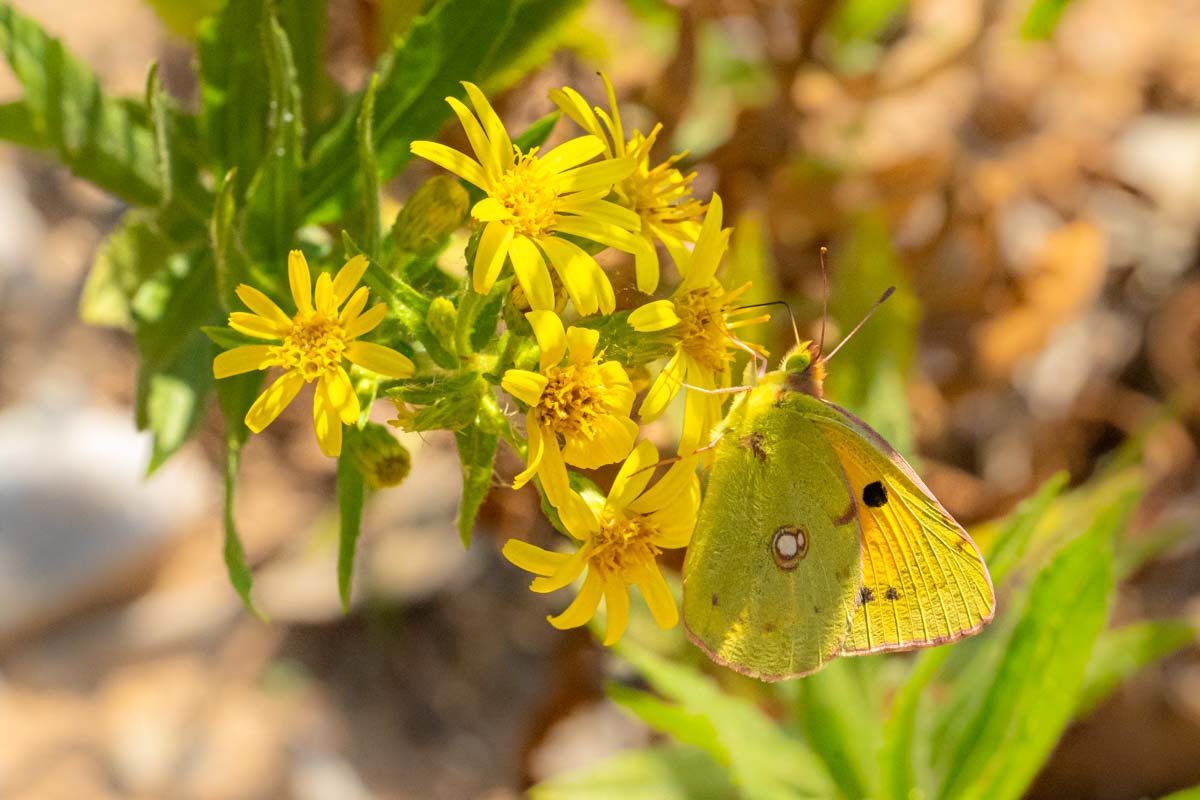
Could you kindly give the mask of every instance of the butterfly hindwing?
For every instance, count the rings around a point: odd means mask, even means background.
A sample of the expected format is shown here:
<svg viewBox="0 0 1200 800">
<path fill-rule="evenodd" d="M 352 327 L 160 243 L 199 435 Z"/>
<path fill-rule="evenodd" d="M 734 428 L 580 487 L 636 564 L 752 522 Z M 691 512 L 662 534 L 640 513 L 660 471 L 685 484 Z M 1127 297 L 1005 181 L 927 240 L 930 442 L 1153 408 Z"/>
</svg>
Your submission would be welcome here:
<svg viewBox="0 0 1200 800">
<path fill-rule="evenodd" d="M 684 618 L 690 638 L 718 662 L 745 674 L 766 679 L 794 677 L 815 671 L 838 654 L 856 606 L 860 582 L 859 529 L 849 488 L 833 454 L 812 423 L 775 404 L 775 392 L 760 386 L 732 411 L 717 448 L 704 503 L 687 555 L 684 571 Z"/>
<path fill-rule="evenodd" d="M 862 536 L 862 560 L 859 604 L 840 652 L 849 655 L 908 649 L 953 641 L 977 632 L 994 614 L 995 599 L 989 574 L 975 543 L 936 499 L 903 458 L 891 448 L 883 438 L 855 416 L 833 404 L 807 397 L 804 414 L 835 453 L 854 494 Z"/>
</svg>

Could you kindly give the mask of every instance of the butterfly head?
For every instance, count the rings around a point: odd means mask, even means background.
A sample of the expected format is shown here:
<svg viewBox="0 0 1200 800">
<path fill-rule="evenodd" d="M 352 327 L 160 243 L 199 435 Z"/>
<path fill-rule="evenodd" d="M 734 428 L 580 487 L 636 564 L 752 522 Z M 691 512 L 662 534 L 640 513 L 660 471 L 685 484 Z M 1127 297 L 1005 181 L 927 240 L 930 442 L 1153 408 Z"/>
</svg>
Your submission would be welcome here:
<svg viewBox="0 0 1200 800">
<path fill-rule="evenodd" d="M 800 392 L 819 398 L 823 396 L 823 384 L 826 374 L 825 366 L 817 345 L 809 340 L 799 343 L 784 356 L 782 366 L 785 377 L 785 386 L 790 391 Z"/>
</svg>

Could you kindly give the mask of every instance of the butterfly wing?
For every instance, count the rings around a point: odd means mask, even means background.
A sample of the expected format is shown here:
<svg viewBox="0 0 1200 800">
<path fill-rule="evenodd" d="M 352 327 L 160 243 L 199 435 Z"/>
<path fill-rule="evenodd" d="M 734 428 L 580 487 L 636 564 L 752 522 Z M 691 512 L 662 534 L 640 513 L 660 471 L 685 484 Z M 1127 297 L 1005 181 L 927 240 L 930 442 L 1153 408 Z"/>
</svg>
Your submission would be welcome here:
<svg viewBox="0 0 1200 800">
<path fill-rule="evenodd" d="M 860 581 L 859 528 L 850 491 L 832 449 L 825 443 L 812 423 L 773 403 L 774 392 L 760 387 L 744 406 L 751 410 L 729 421 L 718 445 L 703 504 L 684 565 L 683 600 L 685 625 L 690 639 L 718 663 L 747 675 L 771 681 L 815 672 L 837 655 L 855 607 Z"/>
<path fill-rule="evenodd" d="M 841 654 L 863 654 L 916 648 L 950 642 L 978 632 L 994 615 L 995 599 L 990 577 L 979 550 L 965 531 L 941 505 L 904 459 L 877 433 L 851 413 L 831 403 L 809 398 L 805 414 L 835 451 L 855 497 L 862 534 L 861 599 L 841 648 Z"/>
</svg>

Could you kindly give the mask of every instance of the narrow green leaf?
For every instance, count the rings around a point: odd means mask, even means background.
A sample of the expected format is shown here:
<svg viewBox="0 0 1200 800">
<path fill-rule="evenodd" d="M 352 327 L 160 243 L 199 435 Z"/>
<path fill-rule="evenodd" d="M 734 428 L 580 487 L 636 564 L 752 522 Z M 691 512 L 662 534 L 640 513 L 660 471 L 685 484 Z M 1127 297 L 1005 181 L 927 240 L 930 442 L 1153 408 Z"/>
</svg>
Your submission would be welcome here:
<svg viewBox="0 0 1200 800">
<path fill-rule="evenodd" d="M 158 75 L 158 64 L 153 63 L 148 75 L 145 101 L 149 116 L 161 189 L 159 203 L 161 213 L 159 225 L 173 240 L 195 245 L 205 235 L 204 227 L 212 201 L 211 193 L 201 184 L 199 163 L 202 157 L 200 137 L 195 118 L 181 112 L 171 97 L 163 91 Z"/>
<path fill-rule="evenodd" d="M 55 149 L 62 163 L 77 175 L 133 204 L 152 205 L 160 200 L 160 185 L 152 134 L 144 115 L 137 112 L 134 106 L 105 97 L 95 74 L 67 53 L 59 40 L 49 37 L 37 23 L 5 4 L 0 5 L 0 47 L 25 91 L 22 107 L 27 114 L 19 117 L 10 105 L 9 125 L 0 127 L 26 137 L 32 127 L 44 145 Z"/>
<path fill-rule="evenodd" d="M 268 70 L 263 46 L 262 29 L 266 13 L 266 4 L 261 0 L 226 0 L 219 12 L 201 23 L 197 47 L 199 70 L 201 107 L 201 124 L 213 162 L 213 174 L 224 175 L 236 168 L 235 198 L 240 199 L 257 172 L 267 145 L 267 122 L 269 97 Z"/>
<path fill-rule="evenodd" d="M 1030 588 L 1026 605 L 1008 642 L 983 701 L 963 733 L 952 745 L 942 761 L 947 765 L 939 796 L 943 798 L 988 798 L 994 800 L 1020 797 L 1035 776 L 1073 715 L 1094 643 L 1105 626 L 1112 583 L 1112 543 L 1138 496 L 1130 492 L 1104 510 L 1086 532 L 1064 546 L 1051 563 L 1036 576 Z"/>
<path fill-rule="evenodd" d="M 236 442 L 234 435 L 227 439 L 226 450 L 224 492 L 225 490 L 224 511 L 225 534 L 224 545 L 224 559 L 230 581 L 246 609 L 265 622 L 267 618 L 253 605 L 252 594 L 253 576 L 246 562 L 246 554 L 236 527 L 235 514 L 235 490 L 240 461 L 240 444 Z"/>
<path fill-rule="evenodd" d="M 339 503 L 340 517 L 338 567 L 338 582 L 339 594 L 344 610 L 349 611 L 356 546 L 361 530 L 362 513 L 365 495 L 363 477 L 353 458 L 344 454 L 338 459 L 337 478 L 337 492 Z M 346 434 L 352 436 L 358 433 L 357 429 L 347 427 Z"/>
<path fill-rule="evenodd" d="M 213 253 L 217 295 L 221 308 L 227 312 L 236 308 L 236 287 L 247 279 L 249 258 L 244 249 L 236 223 L 237 215 L 235 195 L 237 169 L 233 168 L 223 178 L 217 188 L 212 214 L 209 225 L 209 237 Z"/>
<path fill-rule="evenodd" d="M 379 262 L 381 255 L 381 229 L 379 196 L 380 190 L 378 170 L 373 137 L 373 121 L 378 78 L 376 73 L 371 78 L 357 121 L 357 136 L 359 171 L 362 186 L 361 205 L 361 212 L 363 219 L 361 239 L 372 261 Z"/>
<path fill-rule="evenodd" d="M 327 16 L 325 0 L 276 0 L 277 15 L 295 54 L 297 78 L 303 103 L 303 119 L 306 128 L 313 128 L 321 122 L 334 98 L 335 86 L 326 71 L 326 28 Z"/>
<path fill-rule="evenodd" d="M 1117 544 L 1116 560 L 1117 576 L 1122 580 L 1131 576 L 1144 566 L 1153 561 L 1182 542 L 1189 540 L 1195 531 L 1191 524 L 1181 522 L 1167 524 L 1138 536 L 1123 537 Z"/>
<path fill-rule="evenodd" d="M 0 139 L 10 142 L 27 149 L 36 150 L 47 149 L 50 145 L 46 142 L 37 129 L 30 111 L 23 101 L 15 101 L 6 103 L 0 103 Z"/>
<path fill-rule="evenodd" d="M 206 336 L 200 330 L 192 330 L 178 354 L 163 368 L 149 375 L 145 398 L 145 428 L 151 432 L 153 437 L 151 456 L 146 473 L 151 474 L 182 446 L 198 429 L 202 420 L 208 394 L 213 387 L 212 358 L 212 347 Z"/>
<path fill-rule="evenodd" d="M 999 529 L 992 547 L 985 560 L 995 586 L 1001 586 L 1015 566 L 1024 555 L 1038 525 L 1045 517 L 1051 505 L 1068 483 L 1069 475 L 1065 472 L 1059 472 L 1046 481 L 1034 496 L 1022 502 Z"/>
<path fill-rule="evenodd" d="M 684 711 L 707 718 L 716 732 L 722 752 L 715 754 L 718 760 L 729 763 L 739 797 L 749 800 L 777 800 L 806 797 L 828 798 L 835 795 L 835 789 L 821 761 L 798 741 L 790 737 L 748 700 L 723 694 L 713 682 L 690 667 L 669 661 L 638 646 L 626 638 L 615 650 L 631 663 L 656 691 L 681 705 Z"/>
<path fill-rule="evenodd" d="M 522 75 L 539 67 L 547 61 L 561 39 L 564 31 L 585 5 L 584 0 L 518 0 L 512 4 L 514 9 L 507 33 L 489 55 L 487 64 L 481 71 L 489 91 L 499 91 L 515 83 Z"/>
<path fill-rule="evenodd" d="M 485 431 L 478 424 L 455 432 L 463 478 L 463 491 L 457 525 L 464 548 L 469 548 L 476 519 L 480 509 L 490 489 L 499 438 L 497 434 Z"/>
<path fill-rule="evenodd" d="M 724 753 L 717 733 L 710 720 L 701 715 L 688 712 L 679 705 L 668 703 L 649 693 L 614 683 L 606 686 L 606 693 L 610 699 L 630 712 L 654 730 L 672 737 L 681 744 L 693 745 L 710 754 Z"/>
<path fill-rule="evenodd" d="M 1098 639 L 1089 661 L 1078 703 L 1076 714 L 1082 716 L 1093 710 L 1121 683 L 1143 667 L 1197 641 L 1197 631 L 1186 621 L 1164 621 L 1147 621 L 1130 624 L 1114 630 L 1105 631 Z"/>
<path fill-rule="evenodd" d="M 247 245 L 253 254 L 267 261 L 283 258 L 291 247 L 300 219 L 299 200 L 303 162 L 303 125 L 300 91 L 290 45 L 284 30 L 267 8 L 260 30 L 266 63 L 270 102 L 267 123 L 267 144 L 264 156 L 247 190 Z"/>
<path fill-rule="evenodd" d="M 1194 787 L 1178 791 L 1162 797 L 1160 800 L 1200 800 L 1200 786 Z"/>
<path fill-rule="evenodd" d="M 1052 37 L 1065 10 L 1070 0 L 1033 0 L 1021 26 L 1021 35 L 1023 39 L 1035 41 L 1040 40 L 1047 40 Z"/>
<path fill-rule="evenodd" d="M 154 226 L 150 215 L 140 210 L 126 213 L 116 229 L 108 235 L 98 250 L 81 294 L 79 312 L 83 321 L 91 324 L 133 330 L 131 300 L 141 285 L 153 275 L 164 268 L 173 248 L 171 243 Z"/>
<path fill-rule="evenodd" d="M 840 659 L 816 674 L 798 682 L 797 690 L 799 695 L 798 719 L 808 744 L 821 757 L 843 796 L 854 798 L 875 797 L 879 795 L 878 775 L 875 769 L 881 736 L 877 721 L 877 710 L 871 706 L 872 694 L 861 672 L 861 661 Z"/>
<path fill-rule="evenodd" d="M 587 768 L 551 778 L 531 788 L 529 794 L 530 800 L 611 800 L 616 797 L 625 800 L 729 800 L 738 796 L 726 771 L 707 754 L 692 747 L 675 746 L 623 751 Z"/>
<path fill-rule="evenodd" d="M 459 374 L 443 374 L 437 373 L 396 380 L 390 383 L 384 393 L 390 396 L 418 405 L 426 405 L 434 403 L 441 399 L 469 392 L 479 378 L 478 373 L 467 372 Z"/>
</svg>

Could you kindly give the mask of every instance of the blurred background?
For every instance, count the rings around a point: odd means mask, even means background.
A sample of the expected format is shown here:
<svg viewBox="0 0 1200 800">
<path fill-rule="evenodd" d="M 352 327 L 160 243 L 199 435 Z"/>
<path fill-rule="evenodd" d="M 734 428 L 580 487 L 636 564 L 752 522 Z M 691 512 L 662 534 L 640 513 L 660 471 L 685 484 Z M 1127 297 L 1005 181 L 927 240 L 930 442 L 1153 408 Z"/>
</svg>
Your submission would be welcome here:
<svg viewBox="0 0 1200 800">
<path fill-rule="evenodd" d="M 1200 260 L 1200 5 L 1192 0 L 1076 0 L 1036 5 L 1062 14 L 1030 14 L 1030 0 L 924 0 L 772 2 L 765 0 L 591 0 L 542 47 L 535 67 L 495 100 L 511 131 L 550 111 L 546 90 L 567 83 L 600 102 L 599 68 L 612 77 L 629 124 L 664 123 L 658 158 L 687 149 L 700 196 L 720 191 L 735 233 L 731 276 L 755 280 L 758 299 L 786 299 L 806 323 L 819 319 L 822 282 L 816 252 L 830 247 L 831 317 L 846 329 L 891 282 L 902 290 L 839 360 L 881 360 L 873 375 L 909 402 L 881 404 L 866 415 L 918 462 L 929 486 L 967 527 L 1003 513 L 1060 469 L 1079 485 L 1130 442 L 1137 443 L 1149 488 L 1127 537 L 1170 530 L 1174 545 L 1122 586 L 1114 618 L 1187 617 L 1200 625 Z M 650 731 L 603 697 L 608 659 L 586 631 L 555 632 L 544 620 L 563 600 L 529 594 L 525 576 L 497 554 L 507 537 L 552 540 L 533 491 L 493 490 L 470 552 L 454 532 L 459 467 L 451 439 L 410 437 L 415 467 L 407 483 L 368 504 L 352 614 L 337 603 L 333 464 L 317 452 L 305 409 L 296 406 L 245 450 L 238 511 L 267 626 L 246 615 L 228 582 L 220 553 L 220 419 L 149 481 L 143 479 L 150 443 L 132 425 L 135 358 L 126 334 L 82 325 L 75 314 L 87 266 L 124 207 L 35 154 L 0 148 L 0 798 L 513 798 L 531 783 L 651 741 Z M 1140 673 L 1066 734 L 1030 796 L 1139 798 L 1200 782 L 1200 653 L 1194 645 Z M 194 107 L 193 16 L 167 0 L 23 0 L 16 2 L 99 74 L 109 93 L 141 95 L 150 61 L 185 107 Z M 358 87 L 381 49 L 421 5 L 409 0 L 330 0 L 326 22 L 331 73 L 343 86 Z M 756 332 L 775 353 L 791 344 L 783 326 Z M 388 188 L 395 207 L 424 173 L 417 170 Z M 503 449 L 495 484 L 507 483 L 519 463 Z M 0 68 L 0 101 L 19 97 L 19 85 Z"/>
</svg>

